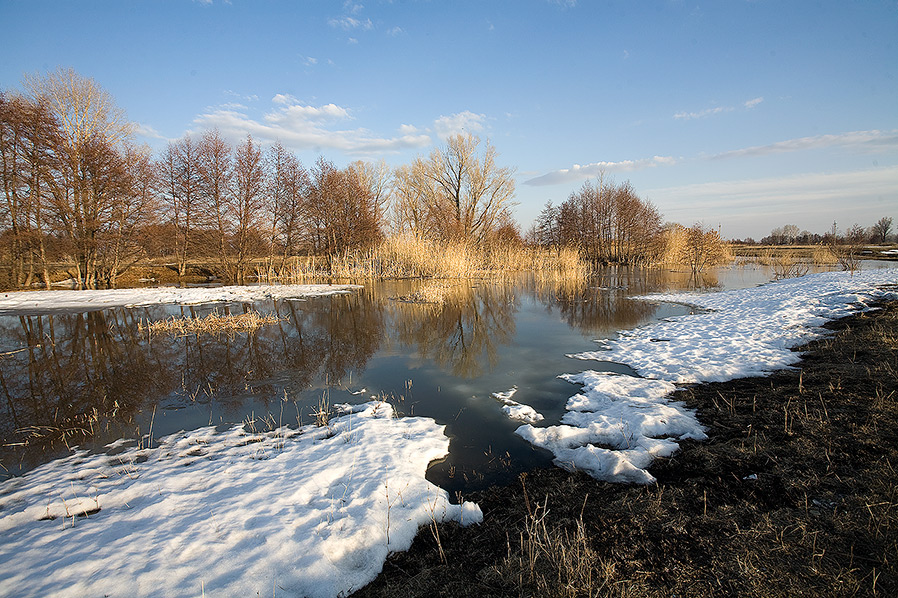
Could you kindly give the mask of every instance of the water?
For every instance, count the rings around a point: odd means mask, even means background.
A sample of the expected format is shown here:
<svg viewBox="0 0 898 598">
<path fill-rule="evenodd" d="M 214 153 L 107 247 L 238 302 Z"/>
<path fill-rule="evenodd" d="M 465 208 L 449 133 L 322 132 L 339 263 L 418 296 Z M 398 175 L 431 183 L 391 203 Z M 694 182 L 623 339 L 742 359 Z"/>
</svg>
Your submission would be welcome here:
<svg viewBox="0 0 898 598">
<path fill-rule="evenodd" d="M 577 361 L 565 355 L 595 349 L 594 341 L 658 319 L 689 313 L 690 307 L 631 300 L 632 295 L 687 288 L 692 284 L 685 273 L 611 268 L 584 285 L 552 288 L 525 282 L 452 281 L 445 304 L 438 306 L 400 301 L 425 284 L 419 281 L 378 282 L 350 295 L 241 305 L 174 306 L 0 318 L 0 376 L 0 460 L 4 476 L 19 474 L 80 444 L 96 450 L 121 437 L 145 443 L 169 433 L 208 425 L 257 427 L 310 424 L 322 404 L 359 403 L 376 396 L 388 399 L 402 414 L 427 416 L 446 426 L 451 445 L 448 458 L 431 466 L 427 477 L 453 494 L 512 479 L 520 472 L 551 461 L 550 453 L 532 447 L 513 433 L 520 423 L 507 418 L 491 394 L 517 388 L 514 400 L 530 405 L 545 416 L 544 426 L 559 422 L 567 399 L 578 390 L 556 376 L 591 368 L 631 373 L 625 365 Z M 279 315 L 281 321 L 250 334 L 171 336 L 140 333 L 137 323 L 179 316 L 201 317 L 214 311 L 235 313 L 252 310 Z M 701 284 L 712 289 L 752 286 L 770 280 L 768 271 L 744 266 L 722 269 L 706 277 Z"/>
</svg>

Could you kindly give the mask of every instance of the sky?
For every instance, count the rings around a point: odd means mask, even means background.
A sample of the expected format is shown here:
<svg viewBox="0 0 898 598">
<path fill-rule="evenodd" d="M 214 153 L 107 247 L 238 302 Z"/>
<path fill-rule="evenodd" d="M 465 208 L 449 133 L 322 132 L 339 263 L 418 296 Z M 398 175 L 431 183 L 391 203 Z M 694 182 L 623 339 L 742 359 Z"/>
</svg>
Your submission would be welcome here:
<svg viewBox="0 0 898 598">
<path fill-rule="evenodd" d="M 310 167 L 320 155 L 340 166 L 359 159 L 402 165 L 441 146 L 454 133 L 472 133 L 496 147 L 499 165 L 515 168 L 517 219 L 525 231 L 547 202 L 559 203 L 601 172 L 617 182 L 629 181 L 641 197 L 655 204 L 666 221 L 717 227 L 725 238 L 760 238 L 786 223 L 814 232 L 871 225 L 884 216 L 898 220 L 898 5 L 897 1 L 663 0 L 474 0 L 375 0 L 350 2 L 249 0 L 0 0 L 0 90 L 21 90 L 24 75 L 69 68 L 103 85 L 138 128 L 137 140 L 159 152 L 169 141 L 213 127 L 235 143 L 249 134 L 264 144 L 278 139 Z"/>
</svg>

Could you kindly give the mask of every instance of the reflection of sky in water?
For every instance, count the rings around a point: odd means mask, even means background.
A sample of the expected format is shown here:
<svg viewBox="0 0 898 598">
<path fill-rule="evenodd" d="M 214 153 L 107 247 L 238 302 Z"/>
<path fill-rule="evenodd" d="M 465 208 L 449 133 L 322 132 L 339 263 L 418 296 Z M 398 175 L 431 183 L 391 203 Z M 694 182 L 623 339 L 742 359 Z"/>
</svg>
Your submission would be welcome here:
<svg viewBox="0 0 898 598">
<path fill-rule="evenodd" d="M 0 432 L 3 466 L 14 474 L 65 451 L 65 442 L 86 444 L 77 429 L 93 429 L 96 447 L 120 437 L 161 436 L 183 429 L 255 420 L 257 427 L 313 422 L 312 412 L 324 395 L 330 404 L 363 402 L 373 395 L 388 397 L 402 414 L 428 416 L 445 425 L 451 441 L 449 458 L 431 468 L 429 477 L 452 492 L 508 479 L 533 465 L 550 463 L 550 454 L 534 448 L 513 434 L 519 423 L 506 418 L 492 394 L 518 387 L 513 400 L 532 406 L 546 417 L 545 425 L 557 423 L 576 387 L 556 378 L 560 374 L 601 366 L 570 360 L 566 354 L 595 349 L 595 340 L 655 319 L 688 313 L 688 307 L 631 300 L 627 296 L 689 287 L 688 275 L 616 268 L 580 288 L 516 286 L 484 282 L 454 281 L 442 306 L 403 303 L 394 298 L 409 295 L 421 282 L 380 282 L 351 295 L 253 305 L 254 310 L 277 313 L 283 321 L 254 333 L 232 336 L 147 337 L 137 332 L 137 322 L 179 316 L 201 317 L 215 310 L 240 313 L 250 306 L 156 307 L 46 316 L 0 318 L 0 347 L 5 351 L 33 347 L 0 360 L 0 389 L 4 406 L 0 414 Z M 751 286 L 767 280 L 768 274 L 747 268 L 728 268 L 703 283 L 716 289 Z M 37 436 L 59 438 L 51 448 L 36 440 Z M 29 448 L 14 446 L 31 437 Z"/>
</svg>

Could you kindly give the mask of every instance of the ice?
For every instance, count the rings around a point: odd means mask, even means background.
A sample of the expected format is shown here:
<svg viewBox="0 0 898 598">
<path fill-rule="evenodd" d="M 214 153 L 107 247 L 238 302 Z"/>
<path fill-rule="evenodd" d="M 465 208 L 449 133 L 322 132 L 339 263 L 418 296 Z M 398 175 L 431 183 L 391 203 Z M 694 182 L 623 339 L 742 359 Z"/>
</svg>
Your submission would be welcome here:
<svg viewBox="0 0 898 598">
<path fill-rule="evenodd" d="M 372 580 L 379 572 L 389 552 L 407 550 L 420 526 L 447 520 L 468 524 L 482 521 L 481 509 L 474 503 L 451 504 L 447 493 L 423 478 L 429 462 L 446 456 L 449 442 L 443 428 L 429 419 L 416 417 L 397 418 L 389 403 L 373 402 L 349 408 L 349 413 L 331 421 L 327 427 L 282 428 L 263 434 L 247 433 L 241 425 L 224 432 L 204 428 L 167 437 L 151 448 L 132 447 L 113 456 L 79 451 L 0 484 L 0 596 L 250 596 L 259 595 L 333 597 L 347 594 Z"/>
<path fill-rule="evenodd" d="M 40 313 L 64 311 L 85 311 L 121 307 L 134 307 L 167 304 L 179 304 L 184 305 L 222 302 L 249 303 L 263 300 L 296 298 L 347 293 L 362 287 L 355 285 L 310 284 L 306 285 L 275 285 L 200 287 L 192 288 L 166 287 L 100 290 L 58 290 L 24 291 L 0 293 L 0 315 Z"/>
<path fill-rule="evenodd" d="M 544 419 L 543 415 L 536 411 L 533 407 L 519 403 L 511 399 L 517 391 L 517 386 L 505 392 L 496 392 L 490 395 L 502 404 L 502 411 L 511 419 L 528 423 L 535 423 Z"/>
<path fill-rule="evenodd" d="M 586 471 L 598 479 L 615 482 L 654 483 L 654 477 L 646 470 L 655 458 L 670 456 L 678 449 L 678 439 L 705 439 L 705 432 L 692 410 L 671 398 L 678 384 L 728 380 L 739 377 L 764 375 L 797 363 L 801 355 L 790 350 L 826 333 L 819 327 L 827 321 L 870 308 L 875 301 L 897 299 L 898 269 L 884 269 L 865 272 L 829 272 L 780 281 L 753 288 L 714 293 L 691 293 L 656 295 L 635 299 L 677 302 L 702 308 L 703 312 L 655 323 L 619 334 L 617 339 L 602 341 L 600 350 L 571 355 L 579 359 L 628 364 L 640 377 L 590 371 L 561 377 L 584 388 L 569 399 L 560 425 L 545 427 L 522 425 L 516 432 L 533 444 L 552 451 L 559 466 Z"/>
</svg>

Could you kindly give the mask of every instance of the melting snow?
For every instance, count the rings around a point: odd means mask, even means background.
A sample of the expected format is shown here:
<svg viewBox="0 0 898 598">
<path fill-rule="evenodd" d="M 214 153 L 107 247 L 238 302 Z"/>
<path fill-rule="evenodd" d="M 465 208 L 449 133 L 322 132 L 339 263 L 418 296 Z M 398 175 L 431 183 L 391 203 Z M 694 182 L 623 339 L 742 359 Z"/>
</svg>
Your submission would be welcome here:
<svg viewBox="0 0 898 598">
<path fill-rule="evenodd" d="M 250 434 L 240 426 L 221 433 L 210 427 L 165 437 L 153 449 L 115 445 L 114 456 L 79 451 L 0 484 L 0 596 L 110 596 L 261 595 L 330 597 L 347 594 L 374 579 L 390 551 L 407 550 L 419 527 L 434 521 L 480 522 L 483 514 L 475 503 L 451 504 L 447 493 L 423 478 L 429 462 L 447 455 L 449 440 L 431 419 L 413 417 L 397 419 L 389 403 L 369 402 L 330 422 L 329 427 L 282 428 L 266 434 Z"/>
<path fill-rule="evenodd" d="M 624 363 L 635 369 L 642 378 L 590 371 L 561 377 L 584 386 L 580 393 L 570 398 L 561 425 L 547 427 L 521 426 L 516 432 L 530 442 L 554 452 L 556 464 L 569 469 L 582 469 L 599 479 L 617 482 L 653 483 L 655 478 L 645 470 L 655 457 L 671 456 L 678 448 L 677 440 L 705 438 L 704 430 L 692 410 L 669 398 L 678 383 L 721 381 L 747 376 L 760 376 L 796 363 L 801 355 L 790 350 L 824 334 L 819 327 L 827 321 L 869 308 L 871 301 L 898 298 L 896 291 L 880 287 L 898 284 L 898 272 L 892 268 L 859 273 L 829 272 L 781 281 L 754 288 L 707 294 L 675 294 L 648 296 L 641 299 L 685 303 L 709 310 L 619 333 L 619 338 L 603 342 L 600 350 L 571 355 L 579 359 Z"/>
<path fill-rule="evenodd" d="M 166 304 L 201 304 L 219 302 L 249 303 L 262 300 L 295 298 L 348 293 L 361 287 L 357 285 L 337 285 L 318 284 L 314 285 L 278 285 L 199 287 L 187 288 L 169 287 L 99 290 L 55 290 L 10 292 L 0 294 L 0 315 L 71 311 L 97 310 L 118 307 L 133 307 Z"/>
</svg>

